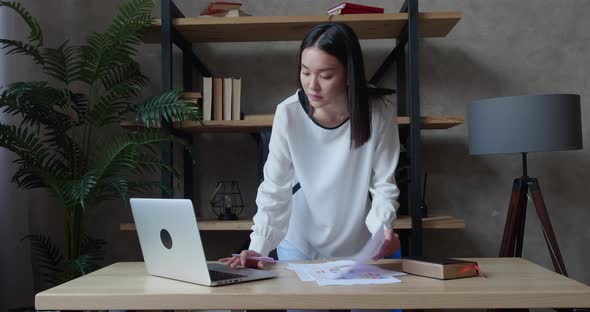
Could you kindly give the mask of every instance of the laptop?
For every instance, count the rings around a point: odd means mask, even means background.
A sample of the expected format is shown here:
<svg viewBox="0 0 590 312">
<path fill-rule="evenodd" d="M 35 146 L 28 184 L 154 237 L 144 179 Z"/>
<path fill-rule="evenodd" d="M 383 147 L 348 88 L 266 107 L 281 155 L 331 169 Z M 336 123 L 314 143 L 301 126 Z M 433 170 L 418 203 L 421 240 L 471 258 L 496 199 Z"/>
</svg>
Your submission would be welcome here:
<svg viewBox="0 0 590 312">
<path fill-rule="evenodd" d="M 276 277 L 278 275 L 268 271 L 245 268 L 232 269 L 228 266 L 218 263 L 207 263 L 194 212 L 192 202 L 186 199 L 165 199 L 131 198 L 130 202 L 144 260 L 148 274 L 207 286 L 217 286 Z"/>
</svg>

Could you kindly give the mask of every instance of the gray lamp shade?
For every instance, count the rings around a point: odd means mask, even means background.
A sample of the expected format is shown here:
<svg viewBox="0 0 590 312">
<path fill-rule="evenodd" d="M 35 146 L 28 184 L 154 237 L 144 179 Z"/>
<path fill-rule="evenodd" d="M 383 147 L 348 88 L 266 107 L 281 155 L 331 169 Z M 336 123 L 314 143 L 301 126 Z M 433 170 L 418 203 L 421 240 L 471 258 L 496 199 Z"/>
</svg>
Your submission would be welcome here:
<svg viewBox="0 0 590 312">
<path fill-rule="evenodd" d="M 478 100 L 468 104 L 468 122 L 469 150 L 470 154 L 519 153 L 545 151 L 554 151 L 582 149 L 581 109 L 580 104 L 580 96 L 571 94 L 551 94 L 547 95 L 538 95 L 506 97 Z"/>
</svg>

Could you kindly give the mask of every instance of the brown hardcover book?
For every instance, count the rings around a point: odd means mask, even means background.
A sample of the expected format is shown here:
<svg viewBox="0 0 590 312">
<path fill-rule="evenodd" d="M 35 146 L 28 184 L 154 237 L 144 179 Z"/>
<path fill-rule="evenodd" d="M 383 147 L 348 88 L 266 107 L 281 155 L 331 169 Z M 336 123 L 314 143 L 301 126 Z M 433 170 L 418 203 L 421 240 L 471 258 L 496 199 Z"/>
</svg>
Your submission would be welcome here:
<svg viewBox="0 0 590 312">
<path fill-rule="evenodd" d="M 256 121 L 261 122 L 267 122 L 272 123 L 274 118 L 274 114 L 245 114 L 244 116 L 244 120 Z"/>
<path fill-rule="evenodd" d="M 434 278 L 443 280 L 460 278 L 478 276 L 478 267 L 476 262 L 450 258 L 428 257 L 419 257 L 414 257 L 402 258 L 402 271 L 411 274 Z"/>
<path fill-rule="evenodd" d="M 184 92 L 180 93 L 179 98 L 190 100 L 203 98 L 200 92 L 194 92 L 190 91 L 192 92 Z"/>
<path fill-rule="evenodd" d="M 223 120 L 223 78 L 219 77 L 215 77 L 217 78 L 213 78 L 213 116 L 212 120 Z"/>
<path fill-rule="evenodd" d="M 232 120 L 240 120 L 241 118 L 241 78 L 233 78 L 232 87 Z"/>
</svg>

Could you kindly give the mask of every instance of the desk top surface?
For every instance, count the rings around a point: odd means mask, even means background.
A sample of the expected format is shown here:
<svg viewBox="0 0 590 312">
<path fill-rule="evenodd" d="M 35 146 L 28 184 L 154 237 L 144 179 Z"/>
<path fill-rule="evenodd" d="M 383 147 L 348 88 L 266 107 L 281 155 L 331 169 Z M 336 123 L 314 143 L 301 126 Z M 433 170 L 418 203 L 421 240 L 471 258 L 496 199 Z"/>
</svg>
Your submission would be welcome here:
<svg viewBox="0 0 590 312">
<path fill-rule="evenodd" d="M 444 281 L 409 275 L 399 277 L 403 283 L 384 285 L 328 286 L 320 287 L 314 282 L 301 282 L 294 272 L 285 269 L 285 263 L 278 263 L 267 268 L 278 272 L 280 276 L 273 279 L 216 287 L 206 287 L 147 275 L 143 262 L 117 263 L 82 277 L 40 293 L 36 295 L 36 308 L 42 310 L 95 309 L 373 309 L 396 308 L 408 309 L 493 308 L 535 308 L 590 307 L 590 287 L 558 274 L 520 258 L 475 258 L 488 278 L 478 277 Z M 383 268 L 400 271 L 402 263 L 398 260 L 382 260 L 376 263 Z"/>
</svg>

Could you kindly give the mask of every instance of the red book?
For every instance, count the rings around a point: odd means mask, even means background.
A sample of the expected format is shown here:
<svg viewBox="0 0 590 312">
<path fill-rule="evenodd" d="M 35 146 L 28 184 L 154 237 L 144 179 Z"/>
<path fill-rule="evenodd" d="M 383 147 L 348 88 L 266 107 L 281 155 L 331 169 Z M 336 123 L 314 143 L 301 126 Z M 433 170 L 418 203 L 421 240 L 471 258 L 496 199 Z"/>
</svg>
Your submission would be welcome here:
<svg viewBox="0 0 590 312">
<path fill-rule="evenodd" d="M 329 15 L 335 15 L 354 14 L 380 14 L 383 12 L 377 12 L 361 10 L 354 9 L 348 8 L 343 8 L 341 9 L 333 10 L 327 13 Z"/>
<path fill-rule="evenodd" d="M 340 9 L 344 9 L 344 8 L 357 10 L 361 11 L 365 11 L 367 13 L 371 12 L 372 13 L 384 13 L 384 8 L 369 6 L 357 4 L 345 2 L 344 2 L 329 9 L 328 10 L 328 14 L 332 12 L 332 11 L 336 11 Z"/>
<path fill-rule="evenodd" d="M 219 2 L 210 2 L 207 7 L 202 11 L 201 11 L 200 15 L 208 15 L 222 13 L 227 11 L 236 9 L 240 9 L 240 8 L 242 4 L 241 3 L 233 2 L 221 2 L 217 1 Z"/>
<path fill-rule="evenodd" d="M 233 2 L 223 2 L 217 1 L 219 2 L 210 2 L 208 5 L 208 9 L 211 10 L 225 10 L 238 9 L 240 8 L 242 4 L 241 3 Z"/>
</svg>

